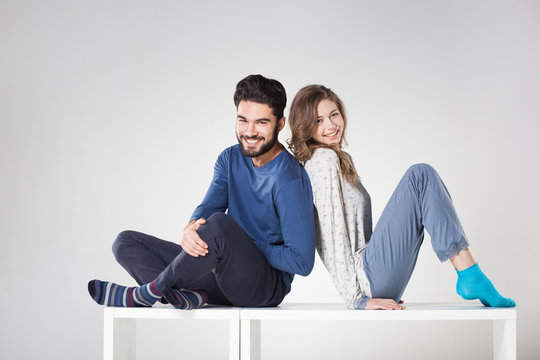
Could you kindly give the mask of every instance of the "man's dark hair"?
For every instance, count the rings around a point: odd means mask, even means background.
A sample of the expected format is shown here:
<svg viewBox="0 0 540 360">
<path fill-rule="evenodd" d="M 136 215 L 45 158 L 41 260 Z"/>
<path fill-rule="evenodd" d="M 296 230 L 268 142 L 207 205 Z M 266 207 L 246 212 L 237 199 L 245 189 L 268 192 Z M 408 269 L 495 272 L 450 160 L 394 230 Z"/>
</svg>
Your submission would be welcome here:
<svg viewBox="0 0 540 360">
<path fill-rule="evenodd" d="M 234 96 L 234 102 L 237 108 L 241 101 L 250 101 L 268 105 L 272 110 L 272 112 L 278 121 L 282 118 L 287 99 L 286 98 L 286 92 L 283 86 L 279 81 L 272 79 L 268 79 L 261 75 L 250 75 L 238 82 Z"/>
</svg>

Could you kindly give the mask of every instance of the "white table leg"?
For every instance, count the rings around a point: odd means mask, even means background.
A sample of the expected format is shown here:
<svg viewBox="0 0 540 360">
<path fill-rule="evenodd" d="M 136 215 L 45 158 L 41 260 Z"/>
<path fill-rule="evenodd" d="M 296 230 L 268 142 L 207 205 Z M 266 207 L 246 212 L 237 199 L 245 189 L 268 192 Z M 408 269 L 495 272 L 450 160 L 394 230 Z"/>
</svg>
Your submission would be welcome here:
<svg viewBox="0 0 540 360">
<path fill-rule="evenodd" d="M 240 325 L 239 314 L 240 313 L 236 312 L 234 317 L 229 320 L 229 360 L 240 360 Z"/>
<path fill-rule="evenodd" d="M 114 308 L 106 308 L 104 312 L 104 360 L 124 360 L 135 359 L 136 347 L 136 319 L 114 318 Z"/>
<path fill-rule="evenodd" d="M 494 334 L 493 338 L 494 346 L 494 360 L 516 360 L 516 320 L 514 319 L 512 320 L 494 320 L 493 323 Z"/>
<path fill-rule="evenodd" d="M 241 327 L 241 337 L 240 341 L 241 347 L 241 353 L 240 360 L 261 360 L 261 335 L 260 331 L 261 327 L 260 320 L 245 320 L 241 320 L 240 329 Z"/>
</svg>

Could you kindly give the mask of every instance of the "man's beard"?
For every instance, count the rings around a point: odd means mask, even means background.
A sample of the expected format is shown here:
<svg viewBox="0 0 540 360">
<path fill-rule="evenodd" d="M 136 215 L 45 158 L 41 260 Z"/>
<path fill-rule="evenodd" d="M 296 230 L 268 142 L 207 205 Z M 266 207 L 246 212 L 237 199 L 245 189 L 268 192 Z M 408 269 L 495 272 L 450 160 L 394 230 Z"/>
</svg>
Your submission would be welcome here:
<svg viewBox="0 0 540 360">
<path fill-rule="evenodd" d="M 237 139 L 240 145 L 242 152 L 245 156 L 252 157 L 257 157 L 262 155 L 266 153 L 271 150 L 278 140 L 279 129 L 278 129 L 277 123 L 271 137 L 267 142 L 263 144 L 259 150 L 249 150 L 245 148 L 242 139 L 264 139 L 261 137 L 254 137 L 238 136 L 237 134 Z"/>
</svg>

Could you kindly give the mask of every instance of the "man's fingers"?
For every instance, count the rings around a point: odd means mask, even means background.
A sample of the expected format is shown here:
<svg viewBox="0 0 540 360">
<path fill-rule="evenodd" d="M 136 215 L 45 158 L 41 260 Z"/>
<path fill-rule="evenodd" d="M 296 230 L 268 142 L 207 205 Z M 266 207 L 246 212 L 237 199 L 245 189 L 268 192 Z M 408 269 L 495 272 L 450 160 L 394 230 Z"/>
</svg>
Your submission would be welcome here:
<svg viewBox="0 0 540 360">
<path fill-rule="evenodd" d="M 207 252 L 206 250 L 201 248 L 196 245 L 194 246 L 187 246 L 183 249 L 190 255 L 196 257 L 201 256 L 205 256 Z"/>
<path fill-rule="evenodd" d="M 204 250 L 208 248 L 208 246 L 199 236 L 195 230 L 194 231 L 190 231 L 189 236 L 192 240 L 193 241 L 195 246 L 200 250 Z"/>
<path fill-rule="evenodd" d="M 186 226 L 181 243 L 182 248 L 191 256 L 197 257 L 200 256 L 205 256 L 208 252 L 208 246 L 198 235 L 197 231 L 201 225 L 206 223 L 205 218 L 201 218 L 193 222 L 192 222 Z"/>
<path fill-rule="evenodd" d="M 208 253 L 208 250 L 205 248 L 197 244 L 193 247 L 193 251 L 201 255 L 204 255 Z"/>
<path fill-rule="evenodd" d="M 190 229 L 194 230 L 198 230 L 200 226 L 201 225 L 206 223 L 206 220 L 203 218 L 201 218 L 196 221 L 195 222 Z"/>
<path fill-rule="evenodd" d="M 189 255 L 193 257 L 198 257 L 198 254 L 194 253 L 191 249 L 187 248 L 184 248 L 184 251 Z"/>
<path fill-rule="evenodd" d="M 189 230 L 188 230 L 184 236 L 187 241 L 185 245 L 194 249 L 195 250 L 206 254 L 209 251 L 207 250 L 208 246 L 199 236 L 195 230 L 191 229 Z"/>
<path fill-rule="evenodd" d="M 198 246 L 202 249 L 206 250 L 208 247 L 208 246 L 203 240 L 199 238 L 196 242 L 197 246 Z"/>
<path fill-rule="evenodd" d="M 208 245 L 197 235 L 196 236 L 193 240 L 193 248 L 198 252 L 206 253 L 208 252 L 207 247 L 208 249 Z"/>
</svg>

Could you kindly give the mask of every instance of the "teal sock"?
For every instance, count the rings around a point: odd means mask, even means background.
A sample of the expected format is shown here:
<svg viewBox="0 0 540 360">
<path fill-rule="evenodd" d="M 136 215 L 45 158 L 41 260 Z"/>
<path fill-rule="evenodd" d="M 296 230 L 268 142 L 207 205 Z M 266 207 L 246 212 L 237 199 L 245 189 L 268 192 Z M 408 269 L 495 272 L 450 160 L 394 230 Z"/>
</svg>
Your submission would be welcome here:
<svg viewBox="0 0 540 360">
<path fill-rule="evenodd" d="M 107 306 L 124 307 L 150 307 L 164 295 L 155 287 L 155 281 L 152 282 L 139 287 L 126 287 L 110 282 L 97 280 L 93 280 L 88 283 L 88 290 L 92 298 L 99 304 Z"/>
<path fill-rule="evenodd" d="M 164 289 L 164 296 L 167 301 L 177 309 L 189 310 L 196 309 L 201 307 L 207 303 L 207 295 L 204 290 L 196 289 L 169 289 Z"/>
<path fill-rule="evenodd" d="M 484 306 L 491 307 L 515 307 L 516 305 L 513 299 L 502 297 L 492 283 L 484 274 L 477 263 L 476 264 L 461 271 L 457 271 L 458 277 L 456 288 L 457 293 L 465 299 L 470 300 L 479 299 Z"/>
</svg>

